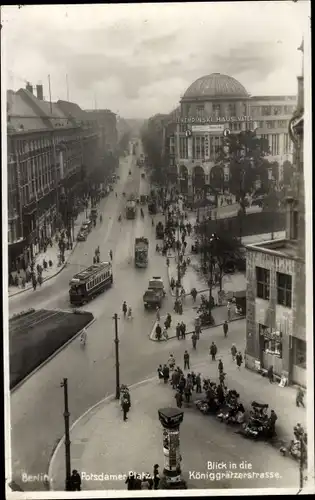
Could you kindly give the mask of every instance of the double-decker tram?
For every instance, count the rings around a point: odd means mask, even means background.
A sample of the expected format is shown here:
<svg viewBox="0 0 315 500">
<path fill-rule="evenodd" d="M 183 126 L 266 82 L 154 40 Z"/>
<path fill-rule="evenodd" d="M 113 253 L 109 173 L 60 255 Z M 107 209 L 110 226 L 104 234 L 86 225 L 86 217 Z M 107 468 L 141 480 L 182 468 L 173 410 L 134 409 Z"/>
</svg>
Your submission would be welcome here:
<svg viewBox="0 0 315 500">
<path fill-rule="evenodd" d="M 80 272 L 74 275 L 69 284 L 70 288 L 69 293 L 70 299 L 70 303 L 78 306 L 83 305 L 110 286 L 112 285 L 113 279 L 112 266 L 110 262 L 103 262 L 95 264 Z"/>
</svg>

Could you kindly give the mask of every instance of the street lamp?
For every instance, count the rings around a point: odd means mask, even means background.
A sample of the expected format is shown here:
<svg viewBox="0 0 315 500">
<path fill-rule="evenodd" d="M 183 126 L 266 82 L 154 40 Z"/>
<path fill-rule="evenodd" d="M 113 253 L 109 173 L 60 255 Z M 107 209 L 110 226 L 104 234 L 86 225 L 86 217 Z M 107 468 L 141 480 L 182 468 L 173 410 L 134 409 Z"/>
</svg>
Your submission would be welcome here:
<svg viewBox="0 0 315 500">
<path fill-rule="evenodd" d="M 70 434 L 69 419 L 70 415 L 68 405 L 68 379 L 64 378 L 62 382 L 60 383 L 60 387 L 63 387 L 64 391 L 64 410 L 65 434 L 65 468 L 66 474 L 65 487 L 65 491 L 71 491 L 71 462 L 70 443 L 71 445 L 70 438 Z"/>
<path fill-rule="evenodd" d="M 120 374 L 119 353 L 119 347 L 118 326 L 118 318 L 119 320 L 117 313 L 115 313 L 113 317 L 115 325 L 115 337 L 114 341 L 115 345 L 115 357 L 116 377 L 116 399 L 120 399 Z"/>
</svg>

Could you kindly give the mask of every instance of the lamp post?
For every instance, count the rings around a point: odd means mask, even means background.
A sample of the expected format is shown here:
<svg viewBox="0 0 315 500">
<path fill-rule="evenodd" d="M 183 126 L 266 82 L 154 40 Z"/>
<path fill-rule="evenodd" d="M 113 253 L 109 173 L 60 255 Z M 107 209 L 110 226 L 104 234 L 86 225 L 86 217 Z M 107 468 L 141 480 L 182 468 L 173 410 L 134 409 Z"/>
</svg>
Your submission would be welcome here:
<svg viewBox="0 0 315 500">
<path fill-rule="evenodd" d="M 212 246 L 213 242 L 218 240 L 219 238 L 214 234 L 212 234 L 210 239 L 209 242 L 210 257 L 209 260 L 210 271 L 209 286 L 209 317 L 211 317 L 212 305 L 212 297 L 213 277 L 213 271 L 212 252 Z"/>
<path fill-rule="evenodd" d="M 113 317 L 115 325 L 115 337 L 114 341 L 115 345 L 115 358 L 116 378 L 116 399 L 120 399 L 120 374 L 119 353 L 119 347 L 118 326 L 118 318 L 119 320 L 117 313 L 115 313 Z"/>
<path fill-rule="evenodd" d="M 60 385 L 64 390 L 64 411 L 65 435 L 65 473 L 66 471 L 65 490 L 67 491 L 71 491 L 71 459 L 70 446 L 71 442 L 70 439 L 70 434 L 69 419 L 70 415 L 68 405 L 68 379 L 64 378 Z"/>
<path fill-rule="evenodd" d="M 239 217 L 239 236 L 241 242 L 242 236 L 242 218 L 244 215 L 244 198 L 243 200 L 244 185 L 245 171 L 243 168 L 240 173 L 240 187 L 239 196 L 240 200 L 239 201 L 240 207 L 238 215 Z"/>
</svg>

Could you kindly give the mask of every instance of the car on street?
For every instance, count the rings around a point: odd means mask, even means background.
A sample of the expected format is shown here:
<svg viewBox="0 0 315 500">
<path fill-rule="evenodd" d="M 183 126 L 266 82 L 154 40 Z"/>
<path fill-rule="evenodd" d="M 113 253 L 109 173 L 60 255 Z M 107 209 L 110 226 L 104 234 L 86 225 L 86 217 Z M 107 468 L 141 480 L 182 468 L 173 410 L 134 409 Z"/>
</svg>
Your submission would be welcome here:
<svg viewBox="0 0 315 500">
<path fill-rule="evenodd" d="M 266 197 L 264 196 L 260 196 L 252 200 L 251 205 L 252 206 L 257 206 L 262 207 L 264 203 L 264 201 Z"/>
<path fill-rule="evenodd" d="M 92 228 L 92 221 L 90 220 L 86 221 L 85 221 L 82 223 L 80 231 L 85 231 L 90 232 Z"/>
<path fill-rule="evenodd" d="M 87 232 L 85 231 L 80 231 L 77 236 L 77 241 L 86 241 L 87 237 Z"/>
</svg>

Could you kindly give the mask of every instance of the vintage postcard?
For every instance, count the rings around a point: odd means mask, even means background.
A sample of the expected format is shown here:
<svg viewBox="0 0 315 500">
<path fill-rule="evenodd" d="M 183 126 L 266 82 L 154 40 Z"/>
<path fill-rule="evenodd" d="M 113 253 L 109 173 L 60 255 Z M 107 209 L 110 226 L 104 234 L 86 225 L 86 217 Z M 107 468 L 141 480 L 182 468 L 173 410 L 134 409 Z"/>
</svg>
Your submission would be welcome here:
<svg viewBox="0 0 315 500">
<path fill-rule="evenodd" d="M 56 5 L 14 5 L 1 7 L 2 92 L 2 195 L 3 259 L 6 487 L 8 498 L 40 498 L 241 495 L 314 493 L 314 378 L 313 346 L 311 80 L 310 1 L 252 2 L 237 2 Z"/>
</svg>

